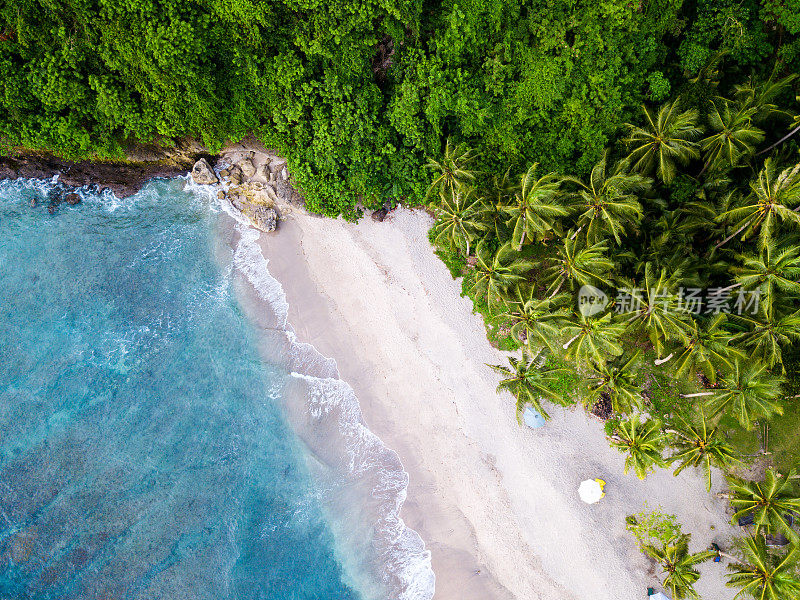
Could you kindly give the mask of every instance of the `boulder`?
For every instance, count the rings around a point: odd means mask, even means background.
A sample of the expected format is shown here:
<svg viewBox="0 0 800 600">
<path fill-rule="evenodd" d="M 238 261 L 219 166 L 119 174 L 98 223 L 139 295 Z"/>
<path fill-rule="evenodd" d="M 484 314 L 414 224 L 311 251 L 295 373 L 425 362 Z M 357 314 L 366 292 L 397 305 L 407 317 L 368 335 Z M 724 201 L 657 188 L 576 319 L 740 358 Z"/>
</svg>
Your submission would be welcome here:
<svg viewBox="0 0 800 600">
<path fill-rule="evenodd" d="M 204 158 L 200 158 L 194 165 L 191 172 L 191 176 L 195 183 L 202 185 L 212 185 L 218 183 L 218 178 L 209 164 Z"/>
<path fill-rule="evenodd" d="M 230 177 L 229 176 L 230 174 L 230 170 L 228 169 L 224 169 L 220 171 L 220 176 L 224 178 Z"/>
<path fill-rule="evenodd" d="M 255 227 L 265 232 L 272 232 L 277 228 L 278 214 L 274 208 L 270 208 L 263 206 L 256 206 L 245 213 L 251 221 Z"/>
<path fill-rule="evenodd" d="M 220 190 L 217 194 L 217 198 L 220 199 L 220 200 L 225 198 L 225 194 L 224 192 Z"/>
<path fill-rule="evenodd" d="M 386 217 L 388 213 L 387 208 L 382 208 L 372 212 L 371 217 L 374 221 L 383 222 Z"/>
<path fill-rule="evenodd" d="M 64 197 L 64 201 L 68 204 L 72 205 L 76 205 L 80 203 L 82 201 L 81 200 L 80 196 L 76 193 L 69 193 Z"/>
<path fill-rule="evenodd" d="M 266 163 L 262 163 L 256 170 L 256 175 L 265 179 L 269 179 L 271 174 L 269 170 L 269 165 Z"/>
<path fill-rule="evenodd" d="M 288 179 L 288 172 L 285 166 L 283 168 L 281 171 L 281 176 L 284 181 L 287 181 Z"/>
<path fill-rule="evenodd" d="M 240 167 L 237 165 L 231 169 L 230 174 L 230 181 L 232 185 L 238 186 L 242 184 L 244 180 L 244 176 L 242 171 Z"/>
<path fill-rule="evenodd" d="M 269 168 L 270 172 L 275 173 L 278 171 L 286 164 L 284 160 L 280 159 L 272 159 L 269 164 Z"/>
<path fill-rule="evenodd" d="M 250 158 L 246 158 L 238 163 L 238 165 L 242 172 L 245 178 L 249 179 L 256 173 L 256 169 L 251 159 Z"/>
</svg>

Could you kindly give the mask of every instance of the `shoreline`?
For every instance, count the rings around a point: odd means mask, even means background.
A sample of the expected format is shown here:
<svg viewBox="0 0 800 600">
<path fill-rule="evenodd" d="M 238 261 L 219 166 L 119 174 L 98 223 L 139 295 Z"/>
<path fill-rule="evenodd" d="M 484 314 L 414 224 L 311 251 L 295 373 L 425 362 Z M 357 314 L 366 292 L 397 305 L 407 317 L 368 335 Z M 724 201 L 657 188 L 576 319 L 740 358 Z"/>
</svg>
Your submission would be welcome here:
<svg viewBox="0 0 800 600">
<path fill-rule="evenodd" d="M 357 225 L 292 210 L 282 221 L 278 234 L 262 234 L 259 241 L 273 277 L 281 283 L 288 303 L 288 319 L 299 341 L 311 344 L 323 355 L 334 359 L 341 378 L 354 389 L 368 427 L 399 455 L 410 481 L 401 514 L 407 526 L 418 532 L 432 554 L 437 599 L 519 599 L 576 600 L 589 597 L 612 600 L 642 597 L 647 587 L 658 587 L 658 579 L 624 527 L 625 516 L 650 508 L 676 514 L 685 531 L 693 533 L 693 552 L 715 541 L 724 547 L 734 534 L 724 502 L 713 495 L 723 482 L 716 472 L 712 492 L 707 494 L 700 475 L 689 470 L 674 478 L 669 470 L 658 471 L 643 481 L 622 474 L 624 457 L 609 447 L 601 424 L 578 409 L 556 409 L 546 428 L 535 431 L 517 426 L 512 399 L 495 394 L 496 376 L 484 365 L 505 362 L 505 354 L 489 346 L 481 320 L 426 240 L 431 218 L 423 212 L 400 208 L 381 223 L 363 218 Z M 735 593 L 724 585 L 722 565 L 704 564 L 698 590 L 706 600 L 729 600 Z M 583 505 L 576 493 L 578 481 L 599 475 L 609 482 L 609 495 L 600 505 Z"/>
</svg>

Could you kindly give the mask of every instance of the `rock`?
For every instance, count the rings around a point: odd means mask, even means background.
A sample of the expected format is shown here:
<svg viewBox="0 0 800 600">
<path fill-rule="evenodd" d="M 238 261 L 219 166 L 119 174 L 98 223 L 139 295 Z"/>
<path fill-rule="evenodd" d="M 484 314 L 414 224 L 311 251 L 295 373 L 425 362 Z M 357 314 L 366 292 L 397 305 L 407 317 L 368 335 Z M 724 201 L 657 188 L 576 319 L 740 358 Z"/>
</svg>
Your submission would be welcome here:
<svg viewBox="0 0 800 600">
<path fill-rule="evenodd" d="M 230 174 L 230 170 L 228 169 L 224 169 L 220 171 L 220 176 L 224 178 L 230 177 L 229 176 Z"/>
<path fill-rule="evenodd" d="M 278 214 L 274 208 L 270 208 L 263 206 L 255 206 L 252 210 L 245 213 L 251 221 L 255 227 L 265 232 L 272 232 L 277 228 Z"/>
<path fill-rule="evenodd" d="M 35 197 L 32 197 L 30 201 L 30 206 L 32 207 L 36 207 L 37 203 L 37 201 Z"/>
<path fill-rule="evenodd" d="M 210 185 L 218 183 L 218 178 L 209 164 L 204 158 L 200 158 L 194 165 L 191 172 L 191 175 L 195 183 L 202 185 Z"/>
<path fill-rule="evenodd" d="M 238 165 L 242 172 L 245 178 L 249 179 L 255 174 L 256 170 L 251 159 L 250 158 L 246 158 L 238 163 Z"/>
<path fill-rule="evenodd" d="M 256 170 L 256 175 L 265 179 L 269 179 L 271 175 L 269 169 L 269 165 L 266 163 L 262 163 Z"/>
<path fill-rule="evenodd" d="M 72 205 L 76 205 L 80 203 L 81 202 L 81 198 L 78 194 L 73 192 L 68 194 L 64 197 L 64 201 L 68 204 Z"/>
<path fill-rule="evenodd" d="M 284 167 L 281 172 L 281 176 L 284 181 L 287 181 L 288 179 L 288 172 L 286 168 L 287 167 Z"/>
<path fill-rule="evenodd" d="M 381 208 L 383 209 L 376 210 L 372 212 L 371 217 L 374 221 L 383 222 L 387 215 L 389 211 L 385 208 Z"/>
<path fill-rule="evenodd" d="M 272 159 L 269 164 L 269 168 L 270 172 L 274 173 L 278 171 L 285 165 L 285 161 L 280 159 Z"/>
<path fill-rule="evenodd" d="M 230 174 L 230 180 L 233 185 L 240 185 L 243 183 L 244 179 L 243 173 L 240 167 L 237 165 L 232 168 Z"/>
<path fill-rule="evenodd" d="M 265 191 L 266 191 L 267 197 L 273 202 L 277 203 L 279 202 L 279 198 L 275 191 L 272 187 L 267 187 Z"/>
<path fill-rule="evenodd" d="M 48 205 L 48 209 L 47 209 L 49 214 L 54 214 L 57 206 L 57 204 L 52 204 L 52 203 Z"/>
<path fill-rule="evenodd" d="M 217 198 L 219 199 L 223 199 L 225 198 L 225 194 L 223 191 L 219 191 L 217 194 Z"/>
</svg>

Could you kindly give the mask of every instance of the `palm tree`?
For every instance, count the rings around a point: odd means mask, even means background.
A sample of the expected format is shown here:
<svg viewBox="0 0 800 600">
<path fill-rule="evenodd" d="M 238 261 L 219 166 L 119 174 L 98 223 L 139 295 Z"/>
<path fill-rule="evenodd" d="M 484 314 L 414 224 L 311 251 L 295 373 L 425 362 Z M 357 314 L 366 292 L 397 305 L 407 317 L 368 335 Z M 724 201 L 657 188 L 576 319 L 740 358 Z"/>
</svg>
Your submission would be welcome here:
<svg viewBox="0 0 800 600">
<path fill-rule="evenodd" d="M 758 361 L 746 361 L 736 358 L 734 362 L 732 371 L 724 375 L 720 382 L 720 386 L 707 401 L 707 406 L 713 418 L 724 412 L 736 418 L 745 429 L 751 430 L 755 421 L 761 418 L 769 418 L 776 414 L 783 414 L 783 409 L 780 403 L 782 388 L 782 379 L 769 373 L 765 364 Z"/>
<path fill-rule="evenodd" d="M 566 216 L 569 212 L 560 201 L 560 195 L 561 180 L 555 173 L 550 173 L 538 178 L 536 176 L 538 163 L 534 163 L 521 178 L 520 186 L 514 195 L 514 200 L 509 204 L 501 207 L 510 217 L 506 224 L 513 229 L 512 242 L 519 251 L 527 238 L 531 240 L 544 238 L 554 227 L 557 218 Z"/>
<path fill-rule="evenodd" d="M 693 554 L 689 552 L 690 535 L 679 535 L 664 543 L 659 547 L 652 545 L 643 545 L 643 551 L 660 564 L 665 574 L 664 587 L 671 592 L 672 600 L 684 600 L 685 598 L 700 599 L 699 594 L 695 591 L 693 586 L 700 576 L 696 566 L 716 556 L 716 552 L 710 551 L 704 551 Z"/>
<path fill-rule="evenodd" d="M 485 231 L 487 227 L 482 216 L 482 205 L 472 189 L 464 193 L 450 194 L 440 190 L 439 201 L 434 208 L 436 219 L 431 231 L 434 243 L 442 247 L 460 249 L 469 257 L 471 242 L 480 237 L 481 232 Z"/>
<path fill-rule="evenodd" d="M 568 236 L 563 241 L 563 245 L 559 247 L 554 258 L 555 264 L 547 269 L 551 284 L 549 290 L 551 296 L 557 295 L 565 282 L 569 282 L 573 288 L 577 285 L 610 285 L 610 281 L 604 276 L 615 264 L 604 255 L 608 248 L 604 241 L 588 246 L 586 246 L 574 236 Z"/>
<path fill-rule="evenodd" d="M 701 411 L 701 424 L 693 427 L 684 421 L 684 427 L 673 432 L 674 436 L 671 445 L 675 452 L 669 459 L 671 463 L 679 462 L 674 472 L 675 477 L 688 466 L 702 468 L 706 481 L 707 491 L 711 490 L 711 466 L 723 469 L 736 462 L 740 462 L 733 447 L 718 436 L 716 427 L 709 429 L 707 425 L 705 414 Z"/>
<path fill-rule="evenodd" d="M 626 328 L 623 324 L 614 322 L 610 313 L 596 316 L 576 315 L 562 326 L 562 334 L 569 339 L 562 347 L 566 352 L 566 358 L 574 358 L 579 365 L 594 362 L 598 364 L 604 363 L 610 357 L 620 356 L 624 351 L 619 341 Z"/>
<path fill-rule="evenodd" d="M 639 174 L 628 173 L 628 164 L 623 161 L 617 164 L 609 174 L 607 165 L 610 152 L 606 151 L 601 160 L 593 167 L 587 184 L 576 178 L 566 179 L 580 186 L 571 196 L 574 206 L 580 213 L 577 223 L 578 227 L 584 229 L 587 243 L 591 245 L 601 241 L 608 235 L 612 236 L 617 244 L 621 244 L 621 239 L 625 231 L 637 226 L 642 217 L 642 207 L 637 197 L 637 193 L 647 190 L 652 183 L 650 179 Z"/>
<path fill-rule="evenodd" d="M 633 415 L 629 420 L 618 424 L 615 431 L 610 437 L 611 446 L 627 454 L 625 461 L 624 475 L 632 468 L 639 479 L 644 479 L 654 467 L 665 467 L 666 463 L 662 457 L 666 442 L 666 438 L 661 430 L 662 425 L 660 421 L 652 419 L 642 422 L 640 420 L 639 415 Z"/>
<path fill-rule="evenodd" d="M 800 580 L 797 576 L 797 564 L 800 557 L 800 547 L 794 544 L 785 556 L 776 555 L 769 553 L 762 536 L 746 537 L 741 548 L 743 558 L 728 566 L 732 572 L 728 575 L 727 586 L 740 589 L 734 600 L 745 597 L 760 600 L 784 600 L 800 597 Z"/>
<path fill-rule="evenodd" d="M 732 518 L 733 523 L 745 515 L 752 515 L 757 533 L 763 532 L 767 533 L 780 532 L 793 541 L 797 541 L 797 535 L 791 528 L 786 516 L 800 511 L 800 498 L 794 488 L 792 481 L 794 471 L 782 477 L 770 468 L 766 470 L 764 482 L 747 481 L 739 478 L 729 478 L 730 492 L 730 503 L 736 511 Z"/>
<path fill-rule="evenodd" d="M 782 347 L 800 339 L 800 310 L 793 313 L 782 315 L 773 310 L 767 312 L 763 307 L 755 317 L 740 315 L 735 316 L 736 320 L 741 321 L 751 328 L 747 331 L 734 336 L 733 341 L 740 344 L 754 356 L 764 361 L 769 368 L 777 364 L 783 365 Z"/>
<path fill-rule="evenodd" d="M 723 326 L 727 319 L 725 314 L 721 313 L 714 316 L 703 326 L 699 325 L 696 319 L 690 317 L 686 332 L 687 340 L 682 348 L 677 354 L 672 365 L 675 371 L 675 376 L 678 380 L 685 375 L 702 373 L 712 383 L 716 383 L 718 369 L 732 369 L 732 359 L 737 358 L 744 358 L 743 354 L 729 345 L 733 337 Z"/>
<path fill-rule="evenodd" d="M 425 167 L 438 172 L 430 186 L 426 195 L 426 199 L 434 193 L 454 196 L 460 191 L 461 187 L 473 181 L 477 172 L 467 168 L 478 156 L 463 144 L 453 145 L 449 137 L 446 142 L 444 156 L 440 162 L 430 158 Z"/>
<path fill-rule="evenodd" d="M 733 268 L 738 285 L 747 290 L 759 290 L 759 302 L 766 314 L 771 314 L 778 290 L 787 294 L 800 295 L 800 282 L 797 281 L 800 276 L 800 249 L 793 245 L 778 246 L 773 240 L 769 240 L 766 244 L 759 256 L 738 255 L 743 266 Z"/>
<path fill-rule="evenodd" d="M 710 167 L 719 169 L 734 168 L 742 157 L 754 154 L 756 147 L 764 138 L 764 131 L 754 126 L 751 121 L 753 116 L 757 111 L 756 107 L 739 107 L 724 99 L 720 99 L 717 103 L 712 103 L 709 115 L 709 120 L 714 133 L 700 141 L 701 146 L 705 154 L 705 164 L 703 171 Z M 736 110 L 731 110 L 733 105 Z"/>
<path fill-rule="evenodd" d="M 772 158 L 768 158 L 758 175 L 758 179 L 750 184 L 751 192 L 744 201 L 744 205 L 733 208 L 721 214 L 719 220 L 730 222 L 737 229 L 714 248 L 720 247 L 741 233 L 742 242 L 758 231 L 759 237 L 759 246 L 763 249 L 772 237 L 779 222 L 785 222 L 797 227 L 800 223 L 800 215 L 793 210 L 800 201 L 800 164 L 778 171 L 778 167 Z"/>
<path fill-rule="evenodd" d="M 523 293 L 522 286 L 517 286 L 515 293 L 516 298 L 507 302 L 508 310 L 501 316 L 516 321 L 511 328 L 512 335 L 518 340 L 527 343 L 530 348 L 535 340 L 554 350 L 554 342 L 560 336 L 559 325 L 567 316 L 567 312 L 563 307 L 565 297 L 559 297 L 540 300 L 535 296 L 533 287 L 529 287 L 527 293 Z"/>
<path fill-rule="evenodd" d="M 558 374 L 567 370 L 562 368 L 544 368 L 544 358 L 539 355 L 531 355 L 526 347 L 522 349 L 522 358 L 518 359 L 512 356 L 508 358 L 510 368 L 502 365 L 486 365 L 506 377 L 497 385 L 497 392 L 504 390 L 509 391 L 516 399 L 516 407 L 517 419 L 521 423 L 524 409 L 527 405 L 531 405 L 546 419 L 551 418 L 543 407 L 541 401 L 544 397 L 560 404 L 565 404 L 565 400 L 552 390 L 558 379 Z"/>
<path fill-rule="evenodd" d="M 639 350 L 626 359 L 621 358 L 611 363 L 592 363 L 593 372 L 589 377 L 589 390 L 594 394 L 590 397 L 593 402 L 595 394 L 606 394 L 610 400 L 614 413 L 618 414 L 631 412 L 634 407 L 641 408 L 642 398 L 640 388 L 636 383 L 633 365 L 640 355 Z"/>
<path fill-rule="evenodd" d="M 476 258 L 475 279 L 472 290 L 476 297 L 485 300 L 487 305 L 492 312 L 499 306 L 507 291 L 512 285 L 520 283 L 526 278 L 522 275 L 534 267 L 531 262 L 520 259 L 508 242 L 493 255 L 489 245 L 484 239 L 476 245 Z"/>
<path fill-rule="evenodd" d="M 671 183 L 677 172 L 676 164 L 687 164 L 692 159 L 699 157 L 698 145 L 694 140 L 703 132 L 697 125 L 698 111 L 693 109 L 680 113 L 677 99 L 671 103 L 664 104 L 655 116 L 648 108 L 644 107 L 645 123 L 643 127 L 627 124 L 630 130 L 628 138 L 625 140 L 631 150 L 628 157 L 633 169 L 647 175 L 655 169 L 656 175 L 666 183 Z"/>
<path fill-rule="evenodd" d="M 688 342 L 687 331 L 690 327 L 687 314 L 676 291 L 681 274 L 680 270 L 673 270 L 668 276 L 666 267 L 657 271 L 652 261 L 645 264 L 643 283 L 641 287 L 631 285 L 625 290 L 626 294 L 619 307 L 621 317 L 631 323 L 633 327 L 645 331 L 659 357 L 662 353 L 666 342 L 674 340 L 684 343 Z"/>
</svg>

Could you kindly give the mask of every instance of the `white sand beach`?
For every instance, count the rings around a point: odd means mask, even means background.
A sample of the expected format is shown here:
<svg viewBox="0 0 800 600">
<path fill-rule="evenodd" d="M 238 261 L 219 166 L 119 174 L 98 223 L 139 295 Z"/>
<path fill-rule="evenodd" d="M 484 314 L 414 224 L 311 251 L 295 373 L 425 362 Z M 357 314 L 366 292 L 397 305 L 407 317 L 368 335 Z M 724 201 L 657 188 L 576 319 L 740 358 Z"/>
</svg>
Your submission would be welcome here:
<svg viewBox="0 0 800 600">
<path fill-rule="evenodd" d="M 718 473 L 711 493 L 706 492 L 699 474 L 689 470 L 674 478 L 670 470 L 660 470 L 643 481 L 623 473 L 624 456 L 609 447 L 601 423 L 578 409 L 552 409 L 553 420 L 536 431 L 517 425 L 512 397 L 494 393 L 498 377 L 485 363 L 504 363 L 506 354 L 489 346 L 480 316 L 471 313 L 471 301 L 460 296 L 460 282 L 455 282 L 429 245 L 426 234 L 432 219 L 424 212 L 398 208 L 382 224 L 365 217 L 359 224 L 315 217 L 294 210 L 274 234 L 261 234 L 260 243 L 272 274 L 283 284 L 289 305 L 289 319 L 299 338 L 335 360 L 341 377 L 355 389 L 369 428 L 398 453 L 411 480 L 401 515 L 408 526 L 419 532 L 432 554 L 437 599 L 644 600 L 648 586 L 660 589 L 650 561 L 643 557 L 623 525 L 625 517 L 648 506 L 676 514 L 685 532 L 692 534 L 692 550 L 704 549 L 714 540 L 725 549 L 736 531 L 730 524 L 725 501 L 715 497 L 724 485 Z M 697 588 L 705 600 L 729 600 L 735 593 L 724 586 L 725 563 L 705 563 Z M 607 480 L 607 497 L 594 506 L 582 503 L 576 494 L 580 480 L 597 477 Z"/>
</svg>

